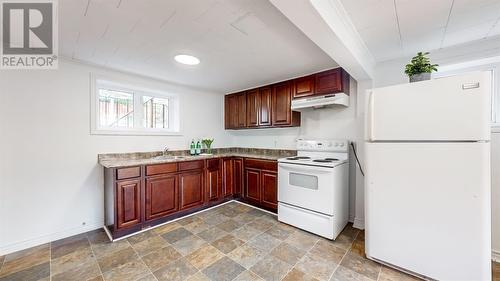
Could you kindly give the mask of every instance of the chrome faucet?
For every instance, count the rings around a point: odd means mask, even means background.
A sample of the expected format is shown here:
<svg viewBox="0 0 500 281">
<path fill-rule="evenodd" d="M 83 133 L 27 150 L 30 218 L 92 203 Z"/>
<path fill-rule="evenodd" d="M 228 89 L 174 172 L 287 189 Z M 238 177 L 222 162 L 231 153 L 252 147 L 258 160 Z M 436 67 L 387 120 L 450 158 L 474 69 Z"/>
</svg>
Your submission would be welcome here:
<svg viewBox="0 0 500 281">
<path fill-rule="evenodd" d="M 167 156 L 166 155 L 169 149 L 169 147 L 164 147 L 163 152 L 163 156 Z"/>
</svg>

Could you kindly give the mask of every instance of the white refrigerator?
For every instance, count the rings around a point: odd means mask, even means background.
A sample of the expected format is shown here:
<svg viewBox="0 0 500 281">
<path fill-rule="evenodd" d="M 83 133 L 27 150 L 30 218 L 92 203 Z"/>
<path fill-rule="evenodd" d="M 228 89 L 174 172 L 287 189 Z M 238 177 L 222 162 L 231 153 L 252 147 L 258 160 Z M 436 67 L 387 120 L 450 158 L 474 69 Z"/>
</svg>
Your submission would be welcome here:
<svg viewBox="0 0 500 281">
<path fill-rule="evenodd" d="M 365 155 L 366 166 L 365 197 L 366 255 L 370 258 L 417 275 L 440 280 L 491 280 L 491 227 L 490 164 L 491 72 L 476 72 L 427 81 L 381 88 L 371 90 L 368 104 Z"/>
</svg>

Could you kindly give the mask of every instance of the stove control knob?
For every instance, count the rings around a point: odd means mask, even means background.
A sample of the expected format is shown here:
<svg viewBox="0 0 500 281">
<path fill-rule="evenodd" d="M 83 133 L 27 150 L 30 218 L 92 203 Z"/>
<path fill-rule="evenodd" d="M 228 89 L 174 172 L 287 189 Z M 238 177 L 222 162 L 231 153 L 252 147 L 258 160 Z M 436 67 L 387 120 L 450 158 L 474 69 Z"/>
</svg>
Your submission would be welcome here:
<svg viewBox="0 0 500 281">
<path fill-rule="evenodd" d="M 344 143 L 340 143 L 340 147 L 344 147 Z"/>
<path fill-rule="evenodd" d="M 337 143 L 335 143 L 335 147 L 338 147 L 340 145 Z"/>
</svg>

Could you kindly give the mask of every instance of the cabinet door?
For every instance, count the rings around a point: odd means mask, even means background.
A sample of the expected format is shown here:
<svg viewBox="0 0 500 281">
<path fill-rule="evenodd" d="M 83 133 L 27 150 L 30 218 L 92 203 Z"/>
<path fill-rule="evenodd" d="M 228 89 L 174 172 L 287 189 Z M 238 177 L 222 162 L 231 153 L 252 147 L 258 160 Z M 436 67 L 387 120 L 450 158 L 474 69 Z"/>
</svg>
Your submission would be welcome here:
<svg viewBox="0 0 500 281">
<path fill-rule="evenodd" d="M 246 95 L 245 93 L 241 93 L 237 95 L 237 109 L 238 119 L 237 126 L 238 128 L 242 128 L 246 127 Z"/>
<path fill-rule="evenodd" d="M 215 201 L 219 199 L 221 195 L 220 189 L 221 185 L 220 176 L 220 171 L 219 169 L 215 169 L 213 170 L 208 170 L 207 173 L 207 184 L 208 200 L 213 201 L 211 200 Z"/>
<path fill-rule="evenodd" d="M 249 199 L 258 203 L 260 202 L 261 193 L 260 195 L 261 188 L 260 187 L 261 182 L 260 177 L 260 172 L 259 170 L 249 169 L 245 169 L 245 199 Z"/>
<path fill-rule="evenodd" d="M 274 85 L 273 90 L 272 104 L 273 103 L 272 109 L 272 113 L 273 119 L 272 121 L 273 125 L 289 125 L 292 123 L 291 104 L 291 87 L 289 82 L 286 82 Z"/>
<path fill-rule="evenodd" d="M 180 208 L 181 210 L 193 207 L 203 205 L 203 170 L 198 170 L 196 171 L 186 172 L 179 174 L 180 188 L 179 186 L 180 194 Z"/>
<path fill-rule="evenodd" d="M 259 94 L 257 89 L 253 89 L 255 90 L 251 90 L 247 91 L 246 98 L 246 123 L 247 127 L 257 127 L 259 124 L 258 116 L 259 114 L 260 103 Z"/>
<path fill-rule="evenodd" d="M 304 77 L 298 78 L 294 80 L 292 92 L 293 98 L 298 98 L 312 96 L 315 94 L 315 90 L 314 86 L 315 82 L 315 76 L 313 75 L 312 75 Z"/>
<path fill-rule="evenodd" d="M 233 195 L 234 189 L 234 184 L 233 163 L 233 159 L 229 158 L 225 158 L 224 160 L 223 158 L 222 175 L 222 196 L 225 197 Z"/>
<path fill-rule="evenodd" d="M 116 183 L 116 228 L 123 228 L 133 226 L 141 222 L 141 179 L 136 179 L 134 180 L 130 180 L 120 181 Z"/>
<path fill-rule="evenodd" d="M 266 207 L 276 210 L 278 202 L 277 201 L 277 173 L 273 172 L 265 171 L 261 171 L 261 183 L 262 191 L 261 204 Z"/>
<path fill-rule="evenodd" d="M 263 87 L 259 89 L 260 108 L 259 109 L 259 126 L 271 126 L 272 124 L 272 88 L 270 87 Z"/>
<path fill-rule="evenodd" d="M 235 158 L 233 162 L 233 166 L 234 184 L 234 194 L 237 195 L 241 195 L 244 181 L 243 168 L 243 159 L 241 158 Z"/>
<path fill-rule="evenodd" d="M 324 94 L 340 92 L 342 91 L 342 71 L 340 67 L 336 69 L 326 71 L 316 74 L 315 85 L 315 94 Z"/>
<path fill-rule="evenodd" d="M 167 175 L 151 178 L 147 178 L 145 182 L 146 191 L 145 196 L 146 197 L 145 204 L 145 216 L 146 220 L 162 217 L 174 212 L 178 211 L 178 190 L 177 175 Z"/>
<path fill-rule="evenodd" d="M 233 94 L 234 95 L 229 95 L 225 96 L 225 107 L 224 111 L 225 115 L 225 128 L 228 129 L 234 129 L 238 127 L 238 96 Z"/>
</svg>

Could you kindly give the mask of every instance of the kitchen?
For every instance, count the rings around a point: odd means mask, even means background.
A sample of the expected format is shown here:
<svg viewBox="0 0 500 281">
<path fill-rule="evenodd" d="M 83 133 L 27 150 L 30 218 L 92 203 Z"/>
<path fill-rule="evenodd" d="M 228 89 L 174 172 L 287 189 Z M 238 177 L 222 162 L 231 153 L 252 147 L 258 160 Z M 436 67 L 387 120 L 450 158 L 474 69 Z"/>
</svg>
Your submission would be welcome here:
<svg viewBox="0 0 500 281">
<path fill-rule="evenodd" d="M 372 1 L 329 1 L 341 9 L 333 9 L 323 1 L 240 1 L 209 1 L 203 4 L 187 1 L 170 4 L 153 1 L 143 5 L 127 1 L 59 1 L 59 69 L 47 70 L 0 70 L 1 102 L 3 140 L 2 150 L 0 223 L 0 271 L 0 280 L 27 280 L 28 272 L 36 281 L 50 276 L 51 280 L 93 279 L 115 280 L 120 272 L 128 270 L 130 281 L 145 278 L 171 280 L 159 270 L 175 264 L 185 275 L 180 280 L 191 278 L 218 280 L 259 280 L 306 280 L 312 278 L 323 280 L 346 280 L 350 278 L 383 280 L 394 274 L 400 278 L 413 278 L 364 258 L 365 210 L 364 178 L 352 149 L 348 149 L 348 195 L 346 200 L 348 228 L 336 239 L 331 240 L 289 226 L 266 211 L 276 212 L 279 196 L 279 169 L 276 160 L 292 157 L 301 151 L 298 144 L 314 140 L 355 146 L 362 168 L 366 169 L 364 141 L 365 119 L 368 100 L 365 90 L 409 82 L 403 68 L 417 51 L 430 49 L 432 61 L 440 64 L 439 72 L 457 73 L 461 69 L 481 70 L 498 64 L 498 38 L 493 30 L 485 40 L 445 44 L 429 39 L 427 47 L 412 46 L 408 40 L 405 53 L 372 46 L 385 40 L 373 41 L 362 28 L 361 19 L 380 21 L 365 14 Z M 114 197 L 106 192 L 109 181 L 119 181 L 116 177 L 106 175 L 106 165 L 116 173 L 116 165 L 100 164 L 106 157 L 149 152 L 148 163 L 138 158 L 123 180 L 140 179 L 135 196 L 145 199 L 132 207 L 141 222 L 123 239 L 111 243 L 101 228 L 106 225 Z M 141 97 L 169 97 L 169 115 L 159 119 L 170 126 L 168 132 L 139 130 L 132 132 L 99 130 L 99 89 L 136 93 L 130 102 L 137 109 L 126 126 L 144 127 Z M 340 89 L 318 90 L 316 96 L 346 93 L 349 106 L 339 104 L 317 109 L 292 110 L 294 94 L 314 93 L 322 78 L 332 72 L 340 73 Z M 153 177 L 167 178 L 160 183 L 173 183 L 178 192 L 170 205 L 160 201 L 155 224 L 146 224 L 146 182 Z M 492 259 L 498 258 L 498 197 L 499 137 L 494 132 L 491 136 Z M 441 17 L 447 18 L 452 0 L 437 4 L 427 0 L 422 6 L 397 2 L 402 24 L 413 21 L 407 10 L 435 7 Z M 483 1 L 478 6 L 461 2 L 451 9 L 452 20 L 459 20 L 463 9 L 477 9 L 476 19 L 489 16 L 499 2 Z M 187 265 L 180 262 L 187 256 L 181 249 L 184 235 L 190 243 L 206 250 L 209 262 Z M 190 144 L 202 139 L 214 139 L 212 153 L 221 157 L 189 155 Z M 276 250 L 259 248 L 259 242 L 277 246 L 281 243 L 293 246 L 298 260 L 287 260 Z M 162 249 L 165 260 L 157 256 L 151 269 L 140 246 Z M 199 65 L 183 65 L 173 59 L 178 53 L 199 56 Z M 219 209 L 228 222 L 207 232 L 207 220 L 214 225 L 220 217 L 206 215 Z M 216 260 L 233 269 L 225 278 L 214 277 Z M 184 201 L 179 197 L 182 178 L 190 186 L 215 186 L 197 193 L 194 188 L 186 188 Z M 244 249 L 255 251 L 256 261 L 243 261 L 236 256 Z M 173 210 L 203 211 L 189 219 L 169 210 L 159 210 L 172 206 Z M 127 254 L 133 258 L 106 264 L 106 258 L 118 253 Z M 394 2 L 378 7 L 382 13 L 394 13 Z M 349 24 L 332 22 L 328 13 L 336 13 Z M 182 167 L 188 160 L 203 161 L 192 169 Z M 238 238 L 224 241 L 222 233 L 236 233 Z M 250 244 L 241 244 L 267 232 L 278 236 L 266 235 Z M 160 159 L 166 147 L 168 156 L 186 158 Z M 322 151 L 317 147 L 301 150 L 306 153 Z M 148 166 L 164 165 L 157 171 L 148 171 Z M 365 266 L 356 271 L 353 265 L 359 262 Z M 321 264 L 322 255 L 326 255 L 329 264 Z M 274 268 L 267 268 L 269 260 L 276 261 Z M 256 191 L 246 197 L 248 186 Z M 73 250 L 85 257 L 71 256 Z M 245 185 L 249 174 L 252 184 Z M 143 240 L 158 244 L 148 246 Z M 120 19 L 111 24 L 109 18 Z M 207 153 L 205 145 L 199 153 Z"/>
</svg>

